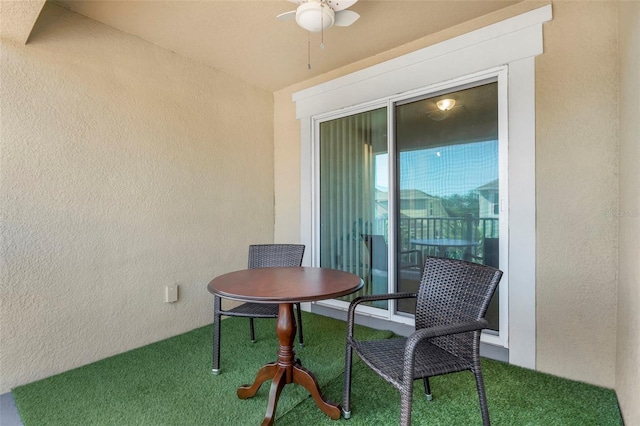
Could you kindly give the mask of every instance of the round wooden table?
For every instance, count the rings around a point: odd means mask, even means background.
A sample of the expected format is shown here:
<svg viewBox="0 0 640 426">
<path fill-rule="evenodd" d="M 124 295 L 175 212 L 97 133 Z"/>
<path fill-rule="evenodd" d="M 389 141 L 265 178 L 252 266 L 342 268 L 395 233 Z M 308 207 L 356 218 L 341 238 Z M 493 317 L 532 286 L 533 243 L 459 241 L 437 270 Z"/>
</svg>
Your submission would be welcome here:
<svg viewBox="0 0 640 426">
<path fill-rule="evenodd" d="M 363 280 L 356 275 L 338 270 L 310 267 L 273 267 L 242 270 L 222 275 L 212 280 L 208 285 L 209 292 L 224 298 L 247 302 L 278 303 L 279 310 L 276 328 L 279 344 L 276 361 L 263 366 L 258 372 L 252 385 L 241 386 L 237 392 L 238 398 L 245 399 L 254 396 L 262 384 L 267 380 L 272 379 L 266 414 L 262 425 L 273 425 L 279 395 L 286 384 L 295 383 L 302 385 L 309 391 L 317 406 L 332 419 L 339 419 L 341 414 L 340 405 L 326 401 L 321 393 L 315 376 L 295 359 L 294 342 L 296 327 L 293 311 L 293 304 L 339 297 L 355 292 L 363 286 Z"/>
</svg>

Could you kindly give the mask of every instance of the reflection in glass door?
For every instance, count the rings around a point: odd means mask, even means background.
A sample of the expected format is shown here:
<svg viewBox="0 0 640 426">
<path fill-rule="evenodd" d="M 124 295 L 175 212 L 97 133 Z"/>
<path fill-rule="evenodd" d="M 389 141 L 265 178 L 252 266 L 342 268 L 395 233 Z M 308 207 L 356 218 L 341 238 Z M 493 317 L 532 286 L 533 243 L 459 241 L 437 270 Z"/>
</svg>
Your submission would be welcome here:
<svg viewBox="0 0 640 426">
<path fill-rule="evenodd" d="M 412 100 L 395 106 L 396 188 L 397 291 L 416 292 L 420 276 L 415 260 L 430 256 L 457 258 L 498 267 L 499 178 L 498 107 L 497 82 L 426 98 Z M 499 330 L 498 291 L 493 298 L 486 316 L 492 330 Z M 398 312 L 413 313 L 416 305 L 398 303 Z"/>
<path fill-rule="evenodd" d="M 460 259 L 499 267 L 500 223 L 504 213 L 500 212 L 500 143 L 498 135 L 498 82 L 492 82 L 449 92 L 387 104 L 393 108 L 394 122 L 388 123 L 388 107 L 318 121 L 318 168 L 319 190 L 318 232 L 320 266 L 349 271 L 363 278 L 365 285 L 361 292 L 341 299 L 347 301 L 361 294 L 381 294 L 390 291 L 415 292 L 419 286 L 424 256 L 439 256 Z M 499 331 L 499 291 L 495 292 L 486 316 L 491 329 Z M 394 312 L 404 315 L 414 314 L 414 303 L 410 299 L 399 301 Z M 387 301 L 371 303 L 373 308 L 388 309 Z M 387 146 L 393 147 L 391 158 Z M 390 245 L 394 255 L 389 257 Z"/>
</svg>

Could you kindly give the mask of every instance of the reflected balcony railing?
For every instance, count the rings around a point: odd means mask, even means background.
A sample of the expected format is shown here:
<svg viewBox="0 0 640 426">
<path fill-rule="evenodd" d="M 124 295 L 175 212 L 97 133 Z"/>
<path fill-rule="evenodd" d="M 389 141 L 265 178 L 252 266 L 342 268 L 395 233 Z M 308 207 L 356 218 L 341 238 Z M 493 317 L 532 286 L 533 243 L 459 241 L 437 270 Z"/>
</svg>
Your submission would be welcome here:
<svg viewBox="0 0 640 426">
<path fill-rule="evenodd" d="M 401 218 L 399 225 L 399 252 L 406 252 L 419 250 L 421 260 L 426 256 L 442 256 L 452 258 L 463 259 L 492 266 L 499 267 L 498 262 L 499 255 L 498 250 L 498 218 L 479 218 L 472 215 L 461 217 L 445 217 Z M 328 266 L 357 274 L 365 280 L 365 288 L 361 291 L 367 295 L 370 291 L 370 280 L 372 267 L 371 254 L 359 232 L 352 232 L 333 242 L 337 245 L 331 247 L 334 255 L 324 258 L 329 262 L 323 262 L 323 266 Z M 378 219 L 366 227 L 373 235 L 382 235 L 388 243 L 388 219 Z"/>
<path fill-rule="evenodd" d="M 421 248 L 423 255 L 442 256 L 471 260 L 485 259 L 487 254 L 492 258 L 497 257 L 497 253 L 487 253 L 489 251 L 495 251 L 499 235 L 498 218 L 478 218 L 470 214 L 463 217 L 437 217 L 415 218 L 401 218 L 399 225 L 399 250 L 404 251 L 417 248 Z M 388 219 L 379 219 L 374 222 L 374 233 L 384 235 L 387 239 Z"/>
</svg>

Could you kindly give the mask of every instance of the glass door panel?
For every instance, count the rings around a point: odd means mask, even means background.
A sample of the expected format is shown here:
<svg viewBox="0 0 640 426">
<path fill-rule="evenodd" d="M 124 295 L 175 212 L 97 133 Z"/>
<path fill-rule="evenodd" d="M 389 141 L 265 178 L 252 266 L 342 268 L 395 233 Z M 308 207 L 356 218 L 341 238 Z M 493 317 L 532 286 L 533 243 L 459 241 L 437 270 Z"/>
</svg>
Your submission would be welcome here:
<svg viewBox="0 0 640 426">
<path fill-rule="evenodd" d="M 388 195 L 380 187 L 388 182 L 387 133 L 387 107 L 340 118 L 321 122 L 319 126 L 319 162 L 320 196 L 319 230 L 320 252 L 320 266 L 352 272 L 362 277 L 365 283 L 363 290 L 340 299 L 347 301 L 363 294 L 380 294 L 388 292 L 387 254 L 387 237 Z M 387 309 L 387 302 L 375 302 L 374 307 Z"/>
<path fill-rule="evenodd" d="M 395 105 L 396 180 L 397 291 L 416 291 L 419 283 L 421 261 L 426 255 L 462 259 L 498 267 L 499 174 L 498 111 L 497 82 Z M 492 300 L 487 316 L 491 329 L 499 331 L 498 296 L 497 291 Z M 415 313 L 415 304 L 397 304 L 398 312 Z"/>
</svg>

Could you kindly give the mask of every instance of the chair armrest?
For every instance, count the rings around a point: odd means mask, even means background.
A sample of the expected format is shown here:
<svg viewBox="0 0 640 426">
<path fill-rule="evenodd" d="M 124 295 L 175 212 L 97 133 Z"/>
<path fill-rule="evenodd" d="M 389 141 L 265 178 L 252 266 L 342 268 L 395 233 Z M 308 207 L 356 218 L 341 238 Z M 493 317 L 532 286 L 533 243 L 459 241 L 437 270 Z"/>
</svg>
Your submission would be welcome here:
<svg viewBox="0 0 640 426">
<path fill-rule="evenodd" d="M 412 249 L 410 250 L 402 251 L 401 250 L 400 255 L 416 254 L 416 259 L 417 263 L 410 263 L 402 265 L 401 264 L 401 268 L 411 267 L 416 266 L 422 268 L 423 262 L 422 255 L 422 251 L 417 249 Z"/>
<path fill-rule="evenodd" d="M 373 295 L 366 295 L 360 296 L 353 300 L 350 304 L 350 310 L 351 306 L 355 306 L 361 303 L 368 301 L 386 300 L 395 299 L 409 298 L 413 297 L 417 297 L 416 293 L 401 292 L 399 293 L 389 293 Z"/>
<path fill-rule="evenodd" d="M 354 321 L 355 317 L 355 313 L 357 306 L 361 303 L 369 301 L 374 301 L 395 299 L 416 298 L 418 294 L 414 293 L 387 293 L 389 294 L 369 295 L 359 296 L 350 303 L 348 311 L 347 322 L 347 339 L 353 338 Z"/>
<path fill-rule="evenodd" d="M 408 254 L 413 253 L 422 254 L 422 252 L 420 250 L 416 249 L 412 249 L 410 250 L 401 251 L 400 253 L 401 255 L 404 254 Z"/>
<path fill-rule="evenodd" d="M 416 345 L 422 341 L 441 336 L 449 335 L 481 330 L 488 327 L 488 323 L 484 318 L 477 320 L 461 323 L 450 324 L 442 326 L 438 326 L 417 330 L 408 337 L 405 347 L 406 354 L 415 350 Z"/>
<path fill-rule="evenodd" d="M 481 319 L 462 323 L 449 324 L 444 326 L 438 326 L 417 330 L 408 337 L 405 346 L 403 376 L 403 381 L 408 379 L 410 384 L 413 379 L 414 353 L 417 346 L 420 342 L 436 337 L 481 330 L 488 327 L 488 323 L 485 319 Z"/>
</svg>

